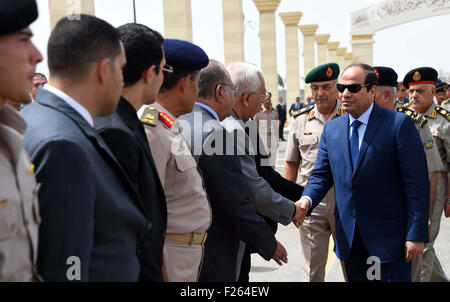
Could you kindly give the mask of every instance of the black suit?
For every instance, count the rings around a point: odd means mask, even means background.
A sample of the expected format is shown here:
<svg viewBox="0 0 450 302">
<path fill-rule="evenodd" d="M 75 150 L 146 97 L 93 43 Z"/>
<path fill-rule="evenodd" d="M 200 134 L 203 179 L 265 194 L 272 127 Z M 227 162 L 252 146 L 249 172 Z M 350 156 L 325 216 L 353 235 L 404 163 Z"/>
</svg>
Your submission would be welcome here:
<svg viewBox="0 0 450 302">
<path fill-rule="evenodd" d="M 298 201 L 301 197 L 304 188 L 294 182 L 288 180 L 283 177 L 270 166 L 265 165 L 261 165 L 261 160 L 269 157 L 261 149 L 263 146 L 258 133 L 257 142 L 257 152 L 255 159 L 257 170 L 259 175 L 264 178 L 274 191 L 294 202 Z M 239 278 L 239 282 L 249 282 L 249 274 L 251 266 L 251 253 L 254 253 L 255 251 L 247 247 L 243 259 L 241 267 L 241 272 Z M 263 216 L 275 234 L 277 230 L 278 223 L 264 216 Z M 249 127 L 244 130 L 248 131 Z"/>
<path fill-rule="evenodd" d="M 259 253 L 264 259 L 269 260 L 273 257 L 277 247 L 277 242 L 271 229 L 261 216 L 257 214 L 254 206 L 250 201 L 247 192 L 246 184 L 242 182 L 243 175 L 239 157 L 234 155 L 201 154 L 198 158 L 199 167 L 204 175 L 205 187 L 211 203 L 213 219 L 205 245 L 205 251 L 203 265 L 199 281 L 232 282 L 236 280 L 237 257 L 239 249 L 239 241 L 241 240 Z M 192 148 L 195 154 L 199 154 L 203 147 L 199 143 L 210 146 L 219 141 L 226 142 L 226 131 L 214 117 L 207 111 L 196 104 L 192 113 L 180 117 L 180 119 L 189 122 L 191 130 L 190 134 L 185 133 L 186 138 L 190 135 Z M 202 125 L 208 123 L 209 127 L 202 127 L 204 130 L 213 126 L 218 128 L 214 132 L 194 133 L 194 118 L 198 117 L 197 113 L 201 113 Z M 195 137 L 202 134 L 202 139 L 197 142 Z M 225 143 L 222 150 L 226 151 Z"/>
<path fill-rule="evenodd" d="M 278 114 L 280 123 L 279 126 L 279 137 L 281 140 L 285 140 L 283 136 L 283 133 L 284 125 L 286 121 L 286 105 L 284 104 L 278 104 L 276 107 Z"/>
<path fill-rule="evenodd" d="M 136 111 L 132 106 L 125 98 L 121 97 L 116 112 L 109 116 L 103 117 L 99 117 L 94 120 L 96 130 L 100 134 L 122 166 L 138 192 L 152 223 L 151 237 L 146 250 L 142 250 L 142 261 L 149 262 L 150 269 L 141 272 L 141 281 L 163 281 L 161 269 L 164 240 L 167 221 L 167 210 L 164 192 L 158 176 L 156 168 L 142 124 L 138 119 Z"/>
<path fill-rule="evenodd" d="M 298 103 L 298 106 L 296 102 L 292 103 L 294 104 L 291 104 L 289 111 L 290 116 L 292 116 L 293 113 L 292 112 L 303 108 L 306 106 L 302 105 L 304 104 Z"/>
</svg>

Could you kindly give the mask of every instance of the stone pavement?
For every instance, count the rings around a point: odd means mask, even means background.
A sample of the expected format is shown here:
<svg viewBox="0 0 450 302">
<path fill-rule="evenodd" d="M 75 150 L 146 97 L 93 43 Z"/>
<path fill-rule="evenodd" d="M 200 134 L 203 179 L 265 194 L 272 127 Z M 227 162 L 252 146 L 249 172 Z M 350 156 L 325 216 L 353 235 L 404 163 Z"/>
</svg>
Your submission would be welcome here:
<svg viewBox="0 0 450 302">
<path fill-rule="evenodd" d="M 288 255 L 288 263 L 280 266 L 273 260 L 267 262 L 257 254 L 252 254 L 252 265 L 250 273 L 250 282 L 297 282 L 301 280 L 300 237 L 298 229 L 291 223 L 287 227 L 278 223 L 278 230 L 276 236 L 277 240 L 283 244 L 287 251 Z M 447 218 L 443 215 L 439 234 L 435 244 L 436 253 L 447 276 L 450 277 L 450 218 Z M 344 282 L 341 266 L 333 251 L 333 242 L 331 239 L 327 267 L 327 271 L 325 279 L 326 282 Z M 282 175 L 284 167 L 284 163 L 286 142 L 280 142 L 277 159 L 276 170 Z M 287 130 L 286 128 L 284 137 L 287 138 Z"/>
</svg>

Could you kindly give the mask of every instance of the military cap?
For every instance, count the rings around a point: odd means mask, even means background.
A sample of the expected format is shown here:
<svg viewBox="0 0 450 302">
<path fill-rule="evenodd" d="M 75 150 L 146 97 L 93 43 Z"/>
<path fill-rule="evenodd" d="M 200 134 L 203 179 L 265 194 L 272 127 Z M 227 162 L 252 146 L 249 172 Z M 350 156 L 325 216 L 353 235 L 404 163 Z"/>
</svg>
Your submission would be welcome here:
<svg viewBox="0 0 450 302">
<path fill-rule="evenodd" d="M 305 83 L 317 82 L 321 82 L 333 80 L 337 79 L 339 75 L 340 69 L 339 70 L 339 65 L 335 63 L 327 63 L 318 66 L 311 70 L 307 75 L 305 79 Z"/>
<path fill-rule="evenodd" d="M 398 77 L 397 73 L 391 68 L 390 67 L 376 66 L 377 67 L 373 67 L 375 71 L 376 75 L 377 73 L 378 86 L 387 86 L 396 87 L 398 83 L 397 81 Z"/>
<path fill-rule="evenodd" d="M 35 0 L 0 0 L 0 35 L 5 35 L 10 34 L 16 32 L 25 28 L 30 24 L 37 19 L 38 15 L 37 5 Z"/>
<path fill-rule="evenodd" d="M 205 67 L 209 64 L 209 59 L 206 53 L 201 48 L 194 44 L 187 41 L 174 39 L 165 39 L 163 45 L 166 60 L 167 64 L 172 66 L 174 70 L 178 69 L 187 70 L 197 70 L 201 69 Z"/>
<path fill-rule="evenodd" d="M 446 92 L 447 88 L 447 84 L 446 83 L 441 81 L 438 78 L 438 83 L 436 85 L 436 92 Z"/>
<path fill-rule="evenodd" d="M 436 85 L 437 79 L 438 74 L 436 70 L 430 67 L 419 67 L 421 68 L 416 68 L 408 72 L 405 76 L 403 82 L 405 88 L 409 88 L 410 85 L 421 84 L 431 84 Z"/>
</svg>

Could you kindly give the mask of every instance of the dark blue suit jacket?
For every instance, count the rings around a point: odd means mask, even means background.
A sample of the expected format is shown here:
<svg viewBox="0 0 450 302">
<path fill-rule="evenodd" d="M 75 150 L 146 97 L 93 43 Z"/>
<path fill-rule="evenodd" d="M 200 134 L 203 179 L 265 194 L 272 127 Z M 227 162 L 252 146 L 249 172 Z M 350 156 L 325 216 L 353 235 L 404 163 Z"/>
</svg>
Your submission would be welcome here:
<svg viewBox="0 0 450 302">
<path fill-rule="evenodd" d="M 378 256 L 383 263 L 398 261 L 405 258 L 404 249 L 405 241 L 414 241 L 427 242 L 428 238 L 429 184 L 425 153 L 413 121 L 407 116 L 374 105 L 360 148 L 357 166 L 353 173 L 349 145 L 349 117 L 348 113 L 325 124 L 320 143 L 316 164 L 303 194 L 312 198 L 312 206 L 309 213 L 316 207 L 334 183 L 336 200 L 335 214 L 336 220 L 335 251 L 340 260 L 346 260 L 350 253 L 356 223 L 366 248 L 372 256 Z"/>
<path fill-rule="evenodd" d="M 36 168 L 36 178 L 42 185 L 39 195 L 40 212 L 42 217 L 38 253 L 38 272 L 48 281 L 67 281 L 68 257 L 75 256 L 80 259 L 81 281 L 137 281 L 141 268 L 139 256 L 143 239 L 151 235 L 147 234 L 148 220 L 138 195 L 118 163 L 102 139 L 88 123 L 71 107 L 58 97 L 47 90 L 41 89 L 36 96 L 36 100 L 21 111 L 28 125 L 24 138 L 25 146 Z"/>
</svg>

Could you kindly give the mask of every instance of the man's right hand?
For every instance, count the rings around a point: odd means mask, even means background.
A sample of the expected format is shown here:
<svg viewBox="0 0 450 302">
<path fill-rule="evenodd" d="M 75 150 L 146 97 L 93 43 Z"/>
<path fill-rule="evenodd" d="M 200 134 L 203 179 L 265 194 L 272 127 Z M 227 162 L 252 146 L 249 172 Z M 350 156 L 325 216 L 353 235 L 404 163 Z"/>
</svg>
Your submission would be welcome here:
<svg viewBox="0 0 450 302">
<path fill-rule="evenodd" d="M 296 213 L 293 219 L 292 218 L 293 223 L 297 226 L 295 227 L 299 228 L 301 224 L 302 225 L 308 211 L 310 204 L 309 200 L 308 199 L 303 197 L 298 201 L 295 204 L 296 209 Z"/>
<path fill-rule="evenodd" d="M 287 252 L 284 247 L 281 243 L 277 241 L 277 248 L 272 258 L 273 259 L 278 263 L 278 265 L 282 266 L 282 262 L 287 263 L 288 261 L 287 256 Z"/>
</svg>

